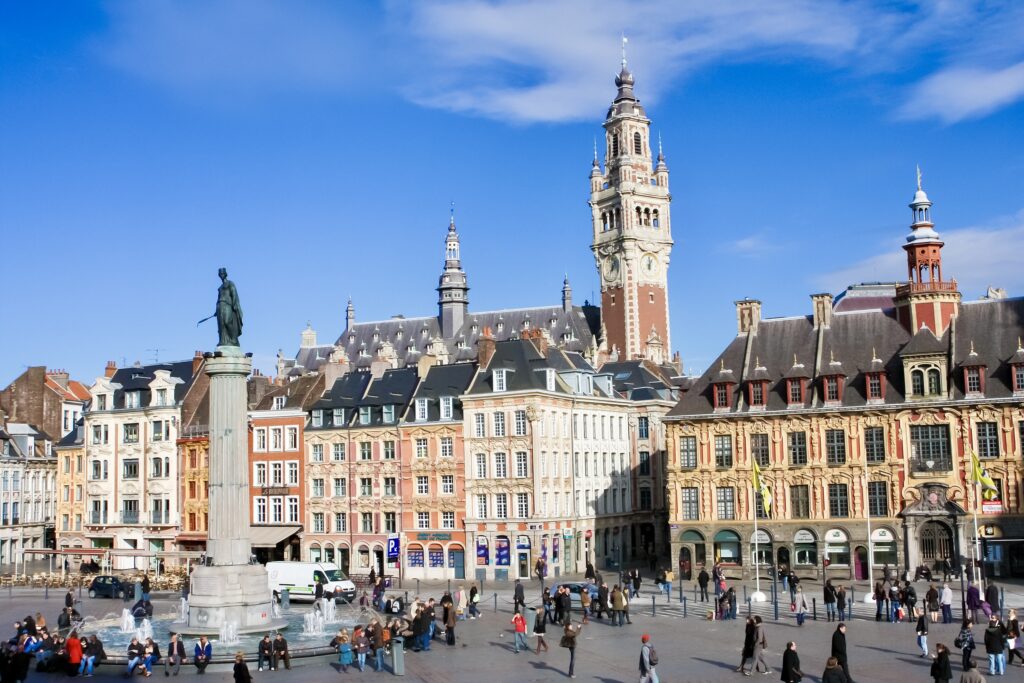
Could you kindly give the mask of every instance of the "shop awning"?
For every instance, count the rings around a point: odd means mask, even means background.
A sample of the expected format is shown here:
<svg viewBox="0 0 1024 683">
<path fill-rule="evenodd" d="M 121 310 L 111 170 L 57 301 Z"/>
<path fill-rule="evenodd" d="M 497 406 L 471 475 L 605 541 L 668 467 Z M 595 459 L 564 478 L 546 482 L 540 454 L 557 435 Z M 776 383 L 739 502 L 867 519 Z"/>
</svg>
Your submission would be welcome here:
<svg viewBox="0 0 1024 683">
<path fill-rule="evenodd" d="M 302 526 L 250 526 L 250 537 L 252 548 L 273 548 L 286 539 L 301 532 Z"/>
</svg>

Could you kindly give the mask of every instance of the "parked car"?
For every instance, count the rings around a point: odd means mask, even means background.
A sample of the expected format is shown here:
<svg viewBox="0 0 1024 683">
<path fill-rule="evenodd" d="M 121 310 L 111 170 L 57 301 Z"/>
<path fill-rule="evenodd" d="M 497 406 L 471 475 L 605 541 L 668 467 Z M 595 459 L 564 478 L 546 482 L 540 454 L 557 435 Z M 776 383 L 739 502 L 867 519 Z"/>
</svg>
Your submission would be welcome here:
<svg viewBox="0 0 1024 683">
<path fill-rule="evenodd" d="M 561 582 L 551 586 L 549 593 L 552 597 L 557 593 L 558 589 L 564 586 L 569 588 L 572 604 L 574 608 L 580 607 L 580 595 L 583 590 L 587 590 L 592 599 L 596 599 L 598 595 L 598 585 L 588 582 Z"/>
<path fill-rule="evenodd" d="M 123 599 L 127 590 L 126 584 L 116 577 L 108 575 L 102 575 L 94 578 L 89 587 L 88 592 L 88 597 L 93 598 L 102 597 Z"/>
</svg>

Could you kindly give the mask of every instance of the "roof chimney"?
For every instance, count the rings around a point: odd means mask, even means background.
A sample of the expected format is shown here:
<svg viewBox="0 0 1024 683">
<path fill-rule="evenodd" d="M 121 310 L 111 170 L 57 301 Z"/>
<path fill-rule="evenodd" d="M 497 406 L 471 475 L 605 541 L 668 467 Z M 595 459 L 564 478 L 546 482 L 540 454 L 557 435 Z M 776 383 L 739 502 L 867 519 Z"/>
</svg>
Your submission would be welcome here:
<svg viewBox="0 0 1024 683">
<path fill-rule="evenodd" d="M 108 379 L 113 377 L 117 370 L 117 366 L 115 361 L 111 360 L 107 361 L 104 374 Z"/>
<path fill-rule="evenodd" d="M 813 326 L 815 330 L 820 327 L 829 328 L 831 324 L 832 308 L 833 296 L 829 293 L 821 293 L 811 295 L 813 306 Z"/>
<path fill-rule="evenodd" d="M 478 350 L 478 362 L 481 368 L 487 368 L 495 352 L 495 341 L 491 327 L 484 327 L 477 342 Z"/>
<path fill-rule="evenodd" d="M 202 366 L 204 359 L 202 351 L 196 350 L 192 362 L 192 376 L 195 377 L 197 376 L 199 371 Z"/>
<path fill-rule="evenodd" d="M 535 328 L 531 334 L 528 330 L 526 333 L 531 339 L 534 345 L 542 356 L 546 357 L 548 346 L 548 339 L 541 328 Z"/>
<path fill-rule="evenodd" d="M 761 318 L 761 301 L 746 298 L 735 302 L 737 313 L 738 334 L 743 334 L 750 333 L 756 335 L 759 322 Z"/>
<path fill-rule="evenodd" d="M 58 370 L 53 370 L 48 372 L 46 375 L 62 388 L 66 390 L 68 388 L 69 374 L 66 370 L 60 369 Z"/>
</svg>

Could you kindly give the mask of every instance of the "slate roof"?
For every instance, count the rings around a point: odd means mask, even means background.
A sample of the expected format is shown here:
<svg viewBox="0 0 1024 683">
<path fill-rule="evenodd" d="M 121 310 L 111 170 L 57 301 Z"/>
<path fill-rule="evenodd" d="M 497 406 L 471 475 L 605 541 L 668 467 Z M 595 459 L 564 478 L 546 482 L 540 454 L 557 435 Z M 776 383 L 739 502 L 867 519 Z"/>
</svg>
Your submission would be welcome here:
<svg viewBox="0 0 1024 683">
<path fill-rule="evenodd" d="M 765 369 L 757 375 L 769 380 L 768 411 L 788 410 L 785 377 L 805 373 L 810 379 L 804 408 L 824 407 L 822 396 L 822 377 L 836 373 L 830 358 L 840 362 L 843 379 L 842 407 L 866 406 L 866 372 L 884 370 L 886 376 L 885 405 L 902 404 L 905 400 L 903 361 L 909 353 L 945 354 L 954 399 L 964 399 L 963 365 L 980 363 L 986 367 L 985 398 L 1008 398 L 1013 396 L 1010 362 L 1016 357 L 1019 337 L 1024 336 L 1024 298 L 1009 299 L 991 299 L 962 303 L 951 328 L 939 340 L 929 331 L 923 330 L 912 336 L 897 322 L 891 309 L 858 310 L 833 313 L 830 326 L 821 330 L 821 345 L 811 316 L 761 320 L 754 335 L 741 334 L 731 340 L 722 353 L 669 413 L 668 418 L 714 414 L 712 386 L 723 359 L 726 367 L 741 368 L 741 389 L 752 378 L 758 361 Z M 742 414 L 750 411 L 742 391 L 734 391 L 730 412 Z M 804 366 L 804 373 L 793 373 L 793 354 Z M 978 359 L 969 358 L 972 340 Z"/>
<path fill-rule="evenodd" d="M 314 374 L 300 377 L 288 382 L 284 385 L 270 387 L 253 408 L 253 410 L 269 410 L 273 408 L 275 397 L 285 396 L 284 409 L 292 409 L 305 410 L 313 403 L 319 400 L 323 393 L 325 377 L 321 374 Z"/>
<path fill-rule="evenodd" d="M 110 381 L 121 386 L 115 391 L 113 405 L 114 409 L 124 409 L 124 393 L 128 391 L 141 391 L 141 406 L 148 406 L 151 400 L 149 386 L 155 377 L 155 373 L 160 370 L 169 371 L 171 377 L 183 380 L 179 383 L 174 385 L 174 398 L 176 403 L 182 401 L 187 393 L 193 379 L 192 374 L 193 360 L 188 360 L 117 369 Z"/>
<path fill-rule="evenodd" d="M 657 400 L 667 400 L 673 398 L 672 386 L 669 379 L 665 374 L 665 369 L 642 360 L 607 362 L 600 369 L 601 374 L 608 374 L 612 376 L 613 389 L 619 395 L 634 401 Z"/>
<path fill-rule="evenodd" d="M 55 447 L 60 448 L 70 448 L 80 446 L 84 444 L 84 418 L 80 418 L 77 422 L 74 429 L 70 431 L 57 443 Z"/>
<path fill-rule="evenodd" d="M 437 365 L 430 367 L 414 394 L 413 401 L 427 399 L 427 422 L 436 422 L 440 420 L 440 398 L 444 396 L 453 397 L 453 404 L 451 421 L 461 421 L 463 417 L 461 402 L 458 397 L 465 393 L 476 373 L 476 365 L 465 363 L 450 365 Z M 414 419 L 414 414 L 410 410 L 405 421 L 410 422 Z"/>
</svg>

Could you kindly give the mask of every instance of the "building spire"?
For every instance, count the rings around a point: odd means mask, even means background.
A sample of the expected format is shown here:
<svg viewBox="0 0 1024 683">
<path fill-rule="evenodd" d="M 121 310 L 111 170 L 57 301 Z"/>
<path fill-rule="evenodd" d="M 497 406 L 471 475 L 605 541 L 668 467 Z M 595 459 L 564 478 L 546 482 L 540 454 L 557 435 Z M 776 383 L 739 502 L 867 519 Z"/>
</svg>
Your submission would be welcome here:
<svg viewBox="0 0 1024 683">
<path fill-rule="evenodd" d="M 621 62 L 622 69 L 626 69 L 627 65 L 626 46 L 628 42 L 628 38 L 624 35 L 624 31 L 621 37 L 621 51 L 622 55 Z"/>
<path fill-rule="evenodd" d="M 917 191 L 922 191 L 922 174 L 919 163 L 916 167 Z"/>
<path fill-rule="evenodd" d="M 450 216 L 449 231 L 454 233 L 455 227 L 455 220 L 454 216 L 455 210 L 455 203 L 453 199 L 450 203 Z"/>
</svg>

